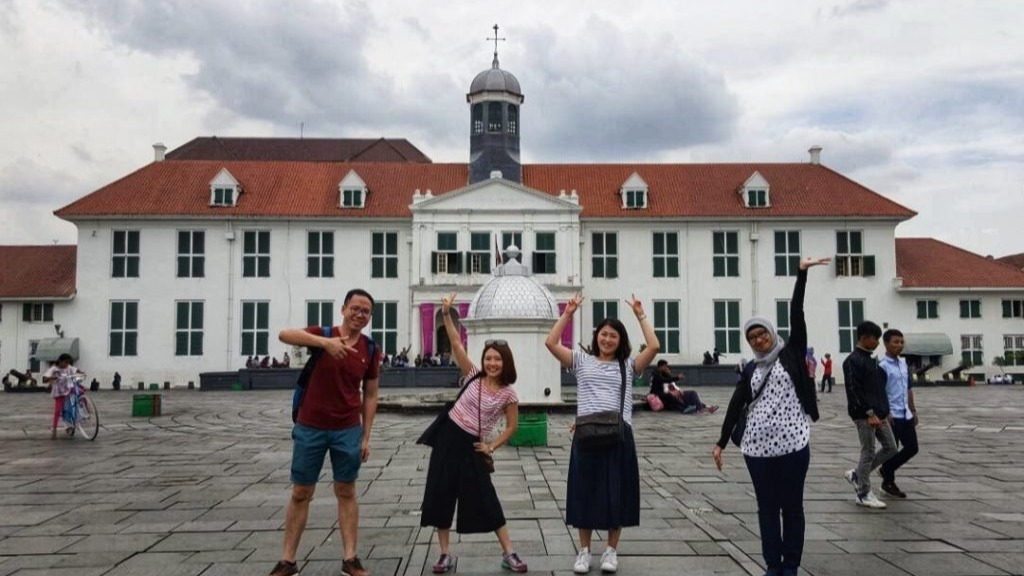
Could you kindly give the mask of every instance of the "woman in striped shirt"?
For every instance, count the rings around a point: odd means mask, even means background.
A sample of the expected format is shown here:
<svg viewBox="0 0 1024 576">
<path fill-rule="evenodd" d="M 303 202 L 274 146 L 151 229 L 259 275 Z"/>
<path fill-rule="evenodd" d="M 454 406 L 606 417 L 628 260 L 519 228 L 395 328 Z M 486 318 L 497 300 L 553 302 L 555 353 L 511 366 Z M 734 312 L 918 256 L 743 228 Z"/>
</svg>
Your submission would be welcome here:
<svg viewBox="0 0 1024 576">
<path fill-rule="evenodd" d="M 460 335 L 454 324 L 451 307 L 457 294 L 453 293 L 442 300 L 443 320 L 455 360 L 462 374 L 461 383 L 464 388 L 440 431 L 431 453 L 421 515 L 421 527 L 436 526 L 441 555 L 433 567 L 433 574 L 445 573 L 453 567 L 449 543 L 452 521 L 458 504 L 457 531 L 461 534 L 495 532 L 503 551 L 501 567 L 516 572 L 527 572 L 527 566 L 513 549 L 502 508 L 483 455 L 490 455 L 515 433 L 518 420 L 518 398 L 512 386 L 517 378 L 513 356 L 507 342 L 500 340 L 489 340 L 485 342 L 481 360 L 482 371 L 474 365 L 462 345 Z M 503 414 L 505 418 L 505 430 L 491 444 L 484 441 Z"/>
<path fill-rule="evenodd" d="M 609 411 L 622 413 L 624 432 L 621 442 L 613 448 L 601 451 L 582 451 L 575 440 L 571 448 L 567 483 L 566 522 L 579 530 L 580 549 L 573 571 L 580 574 L 589 572 L 591 559 L 590 548 L 593 529 L 608 530 L 607 545 L 601 559 L 601 571 L 614 573 L 618 567 L 616 551 L 623 527 L 639 525 L 639 471 L 635 444 L 631 426 L 632 402 L 631 384 L 635 374 L 641 374 L 658 354 L 660 343 L 638 299 L 627 300 L 642 330 L 646 346 L 635 359 L 630 359 L 631 348 L 625 326 L 618 319 L 602 319 L 595 328 L 589 353 L 571 350 L 560 343 L 561 335 L 569 321 L 584 299 L 577 293 L 567 304 L 565 311 L 550 331 L 544 344 L 562 365 L 575 373 L 577 380 L 577 417 Z M 625 372 L 626 390 L 621 389 Z"/>
</svg>

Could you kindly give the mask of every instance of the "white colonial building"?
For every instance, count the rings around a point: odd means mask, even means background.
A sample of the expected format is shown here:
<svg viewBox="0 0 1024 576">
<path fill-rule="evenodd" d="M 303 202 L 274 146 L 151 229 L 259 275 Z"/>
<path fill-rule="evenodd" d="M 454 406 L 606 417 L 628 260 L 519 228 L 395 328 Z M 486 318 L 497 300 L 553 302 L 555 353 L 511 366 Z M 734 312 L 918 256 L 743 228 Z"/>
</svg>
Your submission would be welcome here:
<svg viewBox="0 0 1024 576">
<path fill-rule="evenodd" d="M 749 354 L 740 332 L 744 320 L 755 313 L 774 318 L 784 334 L 796 266 L 800 256 L 832 256 L 832 268 L 812 270 L 805 301 L 811 341 L 818 355 L 831 351 L 837 367 L 852 348 L 855 325 L 866 318 L 907 332 L 910 351 L 951 370 L 965 358 L 979 366 L 971 371 L 994 373 L 993 358 L 1024 349 L 1024 272 L 929 239 L 896 239 L 896 227 L 916 213 L 822 165 L 818 146 L 810 149 L 807 163 L 520 165 L 519 157 L 523 96 L 517 80 L 495 61 L 474 80 L 469 93 L 470 163 L 434 164 L 405 140 L 326 140 L 199 138 L 171 152 L 158 144 L 153 162 L 55 212 L 78 227 L 74 298 L 51 319 L 69 337 L 78 337 L 82 366 L 103 379 L 118 370 L 127 381 L 196 381 L 200 372 L 238 369 L 250 355 L 279 357 L 287 350 L 275 339 L 280 328 L 335 323 L 346 290 L 364 287 L 377 298 L 370 332 L 388 354 L 409 346 L 411 357 L 447 347 L 439 316 L 441 295 L 458 290 L 460 315 L 489 276 L 498 252 L 513 244 L 522 250 L 522 260 L 561 303 L 580 290 L 588 300 L 564 338 L 566 343 L 589 343 L 592 326 L 602 317 L 626 314 L 625 297 L 643 299 L 670 363 L 698 363 L 706 350 L 718 349 L 729 363 Z M 1 346 L 8 366 L 25 364 L 34 334 L 8 330 L 13 315 L 4 314 Z M 641 342 L 636 323 L 626 320 L 634 341 Z"/>
</svg>

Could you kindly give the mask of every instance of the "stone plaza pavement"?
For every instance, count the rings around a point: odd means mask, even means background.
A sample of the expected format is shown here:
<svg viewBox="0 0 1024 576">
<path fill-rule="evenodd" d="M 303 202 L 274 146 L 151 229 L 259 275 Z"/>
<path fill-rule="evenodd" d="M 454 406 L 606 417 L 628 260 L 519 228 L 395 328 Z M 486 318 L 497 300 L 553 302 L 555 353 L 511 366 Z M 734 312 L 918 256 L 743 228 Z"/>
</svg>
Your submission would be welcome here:
<svg viewBox="0 0 1024 576">
<path fill-rule="evenodd" d="M 94 392 L 104 423 L 97 441 L 49 439 L 50 398 L 44 394 L 0 394 L 0 576 L 42 574 L 86 576 L 266 574 L 279 556 L 290 459 L 290 391 L 223 392 L 163 391 L 163 417 L 131 418 L 131 392 Z M 846 415 L 843 388 L 822 396 L 822 419 L 813 427 L 811 466 L 806 486 L 807 534 L 801 575 L 954 576 L 1024 574 L 1024 386 L 918 389 L 921 453 L 900 472 L 899 484 L 911 497 L 879 512 L 854 506 L 852 491 L 841 476 L 859 454 L 855 431 Z M 641 412 L 635 418 L 642 491 L 641 527 L 624 530 L 620 551 L 621 575 L 759 575 L 761 564 L 755 501 L 741 454 L 730 445 L 723 473 L 715 471 L 709 455 L 723 415 L 702 416 Z M 361 524 L 359 552 L 374 576 L 427 574 L 436 556 L 431 529 L 420 529 L 418 513 L 429 451 L 413 442 L 432 415 L 389 412 L 378 415 L 370 458 L 359 479 Z M 570 414 L 554 414 L 547 448 L 503 448 L 496 453 L 495 481 L 506 511 L 513 541 L 533 573 L 570 575 L 576 550 L 575 533 L 563 524 Z M 302 575 L 339 575 L 341 555 L 334 500 L 327 481 L 321 481 L 300 551 Z M 458 574 L 501 573 L 499 548 L 492 534 L 453 537 Z M 729 388 L 699 389 L 706 403 L 726 404 Z M 603 542 L 595 543 L 595 573 Z"/>
</svg>

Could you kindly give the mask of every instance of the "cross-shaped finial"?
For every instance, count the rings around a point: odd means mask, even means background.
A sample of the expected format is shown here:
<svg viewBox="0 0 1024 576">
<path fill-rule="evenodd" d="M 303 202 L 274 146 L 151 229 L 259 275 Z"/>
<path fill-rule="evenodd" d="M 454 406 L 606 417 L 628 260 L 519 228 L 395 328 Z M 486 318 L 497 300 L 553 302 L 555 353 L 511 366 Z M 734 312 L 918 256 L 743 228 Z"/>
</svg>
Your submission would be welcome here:
<svg viewBox="0 0 1024 576">
<path fill-rule="evenodd" d="M 498 24 L 493 25 L 494 34 L 494 38 L 489 37 L 485 40 L 494 42 L 494 58 L 492 64 L 492 68 L 498 68 L 498 41 L 506 41 L 506 38 L 498 36 L 498 32 L 499 28 Z"/>
</svg>

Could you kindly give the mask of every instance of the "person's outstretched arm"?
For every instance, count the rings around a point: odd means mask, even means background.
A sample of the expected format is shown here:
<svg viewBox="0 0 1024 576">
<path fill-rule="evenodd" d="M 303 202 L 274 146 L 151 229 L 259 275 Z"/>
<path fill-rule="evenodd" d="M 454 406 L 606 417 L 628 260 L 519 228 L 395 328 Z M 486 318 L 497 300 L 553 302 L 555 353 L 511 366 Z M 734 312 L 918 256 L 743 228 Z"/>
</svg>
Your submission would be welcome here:
<svg viewBox="0 0 1024 576">
<path fill-rule="evenodd" d="M 563 367 L 567 368 L 572 366 L 573 358 L 572 351 L 561 343 L 561 335 L 568 324 L 569 320 L 577 310 L 579 305 L 583 302 L 583 297 L 579 292 L 568 301 L 565 309 L 562 314 L 550 330 L 545 342 L 547 348 Z"/>
<path fill-rule="evenodd" d="M 469 375 L 477 369 L 469 357 L 461 342 L 461 337 L 451 317 L 451 307 L 457 294 L 453 292 L 447 297 L 442 298 L 442 313 L 445 329 L 452 347 L 452 353 L 455 359 L 457 365 L 463 375 Z"/>
<path fill-rule="evenodd" d="M 660 342 L 643 308 L 642 302 L 633 296 L 631 300 L 626 301 L 634 312 L 642 331 L 645 340 L 646 348 L 637 355 L 635 362 L 635 373 L 640 374 L 647 368 L 657 355 L 660 349 Z"/>
</svg>

